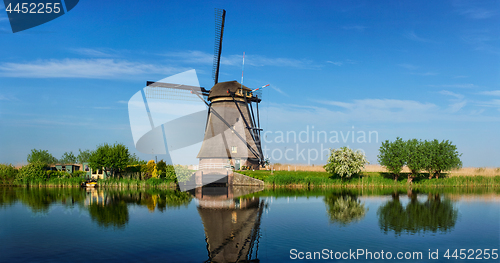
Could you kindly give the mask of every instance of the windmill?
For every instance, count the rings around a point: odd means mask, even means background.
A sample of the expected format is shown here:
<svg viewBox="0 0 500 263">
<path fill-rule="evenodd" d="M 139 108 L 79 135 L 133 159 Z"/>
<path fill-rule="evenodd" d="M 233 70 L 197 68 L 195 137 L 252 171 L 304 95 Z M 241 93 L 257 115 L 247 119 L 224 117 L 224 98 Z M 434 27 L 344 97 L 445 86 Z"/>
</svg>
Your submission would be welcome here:
<svg viewBox="0 0 500 263">
<path fill-rule="evenodd" d="M 202 146 L 197 156 L 201 173 L 197 173 L 196 184 L 204 184 L 213 182 L 230 183 L 230 179 L 219 180 L 222 175 L 227 176 L 229 169 L 233 168 L 237 170 L 244 166 L 250 169 L 257 169 L 265 163 L 261 145 L 261 132 L 258 106 L 261 101 L 257 89 L 253 90 L 236 81 L 219 82 L 219 72 L 226 10 L 216 9 L 215 15 L 216 19 L 216 32 L 212 74 L 214 81 L 214 86 L 209 90 L 202 87 L 147 81 L 147 87 L 156 89 L 161 88 L 171 91 L 190 92 L 206 104 L 208 109 L 205 126 L 205 131 Z"/>
</svg>

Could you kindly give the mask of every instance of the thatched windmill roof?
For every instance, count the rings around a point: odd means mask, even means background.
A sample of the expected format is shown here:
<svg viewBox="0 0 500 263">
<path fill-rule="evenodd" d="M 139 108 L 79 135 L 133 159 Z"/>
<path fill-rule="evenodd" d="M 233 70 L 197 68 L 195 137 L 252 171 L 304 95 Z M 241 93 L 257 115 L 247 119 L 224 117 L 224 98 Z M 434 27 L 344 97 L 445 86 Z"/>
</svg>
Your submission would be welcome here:
<svg viewBox="0 0 500 263">
<path fill-rule="evenodd" d="M 211 88 L 209 93 L 208 100 L 210 100 L 217 97 L 231 97 L 231 95 L 226 91 L 235 92 L 241 88 L 246 91 L 251 91 L 251 89 L 243 85 L 236 81 L 229 81 L 225 82 L 220 82 L 216 84 Z"/>
</svg>

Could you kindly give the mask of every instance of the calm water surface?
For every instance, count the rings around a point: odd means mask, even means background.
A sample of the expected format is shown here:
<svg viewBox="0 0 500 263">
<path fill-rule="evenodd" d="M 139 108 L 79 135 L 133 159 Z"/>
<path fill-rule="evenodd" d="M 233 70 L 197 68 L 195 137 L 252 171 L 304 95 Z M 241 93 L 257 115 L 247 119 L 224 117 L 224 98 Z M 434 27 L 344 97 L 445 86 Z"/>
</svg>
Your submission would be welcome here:
<svg viewBox="0 0 500 263">
<path fill-rule="evenodd" d="M 346 261 L 380 262 L 390 254 L 393 262 L 500 262 L 491 255 L 493 249 L 500 249 L 500 189 L 441 189 L 429 191 L 380 189 L 328 190 L 272 190 L 258 191 L 246 188 L 212 188 L 206 187 L 189 193 L 163 190 L 72 189 L 62 188 L 0 188 L 0 262 L 231 262 L 240 261 L 263 262 L 316 261 L 321 257 L 349 257 Z M 454 249 L 462 249 L 466 256 L 476 258 L 462 260 L 453 258 Z M 397 260 L 398 252 L 413 258 Z M 299 257 L 307 257 L 308 253 L 317 260 L 300 260 Z M 354 259 L 349 251 L 361 253 Z M 489 260 L 484 254 L 484 249 L 489 249 Z M 429 252 L 435 252 L 432 257 L 439 259 L 429 259 Z M 445 253 L 449 248 L 450 258 L 446 258 Z M 414 259 L 420 252 L 422 259 Z"/>
</svg>

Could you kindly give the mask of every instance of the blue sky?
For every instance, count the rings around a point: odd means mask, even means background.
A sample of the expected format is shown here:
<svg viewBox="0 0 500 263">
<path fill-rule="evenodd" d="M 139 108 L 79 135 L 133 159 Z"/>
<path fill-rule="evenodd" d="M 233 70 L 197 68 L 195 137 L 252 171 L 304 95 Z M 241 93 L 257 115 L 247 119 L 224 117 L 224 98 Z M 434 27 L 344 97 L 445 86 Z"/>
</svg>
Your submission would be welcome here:
<svg viewBox="0 0 500 263">
<path fill-rule="evenodd" d="M 370 162 L 376 163 L 376 155 L 382 141 L 397 138 L 448 139 L 458 146 L 465 166 L 481 166 L 500 167 L 500 40 L 500 1 L 264 1 L 180 1 L 176 3 L 160 1 L 81 1 L 75 8 L 63 16 L 40 26 L 13 34 L 5 10 L 0 12 L 0 163 L 24 163 L 31 148 L 46 149 L 58 158 L 66 151 L 95 148 L 99 143 L 122 142 L 144 159 L 152 158 L 135 150 L 128 118 L 127 101 L 150 80 L 157 80 L 191 69 L 196 69 L 201 86 L 209 88 L 214 84 L 211 77 L 214 37 L 214 7 L 227 9 L 220 80 L 240 80 L 242 55 L 245 51 L 245 85 L 254 88 L 271 83 L 263 92 L 261 123 L 265 130 L 268 149 L 303 149 L 307 150 L 347 146 L 365 151 Z M 301 132 L 309 129 L 338 135 L 338 141 L 296 143 L 279 141 L 279 132 Z M 368 143 L 358 137 L 371 131 L 379 135 Z M 324 157 L 309 162 L 321 165 L 326 161 Z M 308 162 L 298 157 L 288 162 L 304 163 Z"/>
</svg>

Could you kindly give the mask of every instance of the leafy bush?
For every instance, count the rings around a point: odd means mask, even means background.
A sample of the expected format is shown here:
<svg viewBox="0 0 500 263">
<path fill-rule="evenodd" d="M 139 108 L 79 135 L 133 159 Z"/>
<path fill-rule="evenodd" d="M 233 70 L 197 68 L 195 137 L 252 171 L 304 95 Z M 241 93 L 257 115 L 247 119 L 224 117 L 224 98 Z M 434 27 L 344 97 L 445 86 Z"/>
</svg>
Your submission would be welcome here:
<svg viewBox="0 0 500 263">
<path fill-rule="evenodd" d="M 46 171 L 47 175 L 47 178 L 70 178 L 71 176 L 71 174 L 64 171 L 51 170 L 47 170 L 49 171 Z"/>
<path fill-rule="evenodd" d="M 47 172 L 46 170 L 47 166 L 45 163 L 39 162 L 35 162 L 24 166 L 20 169 L 18 174 L 16 178 L 16 181 L 24 183 L 28 183 L 30 181 L 38 181 L 47 179 Z"/>
<path fill-rule="evenodd" d="M 366 159 L 364 154 L 360 151 L 355 152 L 351 149 L 347 147 L 342 147 L 338 149 L 332 149 L 327 163 L 324 167 L 327 172 L 333 175 L 338 175 L 341 177 L 350 177 L 354 174 L 358 173 L 363 169 L 364 165 L 369 163 Z"/>
<path fill-rule="evenodd" d="M 74 172 L 73 173 L 73 177 L 84 177 L 86 176 L 86 172 L 84 171 L 76 171 Z"/>
<path fill-rule="evenodd" d="M 179 165 L 175 165 L 174 167 L 176 176 L 179 183 L 180 182 L 186 182 L 190 180 L 192 175 L 193 174 L 191 170 L 189 170 L 187 166 Z"/>
<path fill-rule="evenodd" d="M 9 164 L 0 164 L 0 181 L 13 181 L 16 177 L 18 173 L 18 171 L 13 165 Z"/>
</svg>

